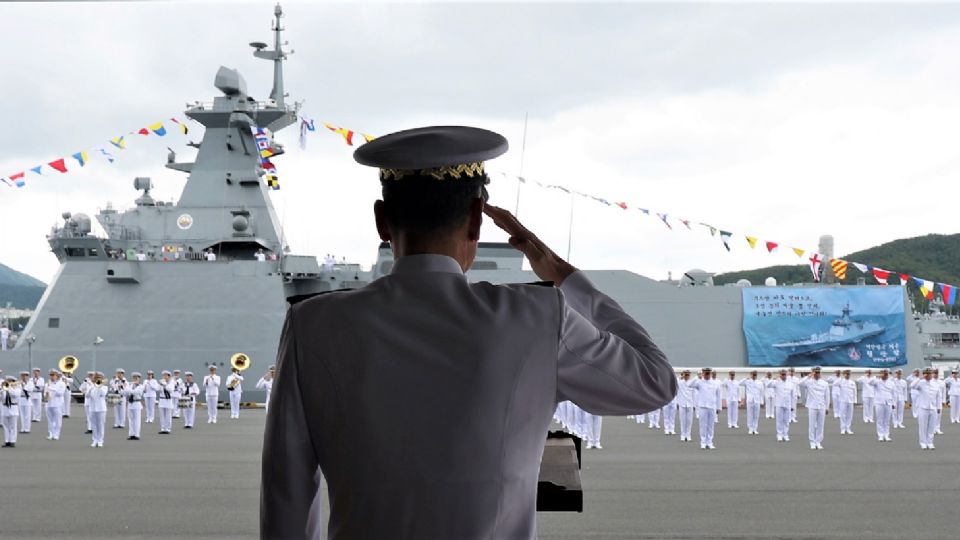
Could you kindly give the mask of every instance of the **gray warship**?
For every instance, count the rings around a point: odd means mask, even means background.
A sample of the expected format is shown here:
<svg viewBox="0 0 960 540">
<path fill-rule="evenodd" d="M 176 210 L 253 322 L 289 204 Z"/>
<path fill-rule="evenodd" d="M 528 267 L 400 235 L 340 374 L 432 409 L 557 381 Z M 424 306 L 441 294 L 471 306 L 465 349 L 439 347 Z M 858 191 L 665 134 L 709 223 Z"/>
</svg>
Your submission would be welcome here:
<svg viewBox="0 0 960 540">
<path fill-rule="evenodd" d="M 106 234 L 94 234 L 91 217 L 81 212 L 63 213 L 63 221 L 46 238 L 60 265 L 13 351 L 0 352 L 0 368 L 8 373 L 34 366 L 47 370 L 68 354 L 79 359 L 78 374 L 94 369 L 110 373 L 120 367 L 130 371 L 177 369 L 206 373 L 210 364 L 228 372 L 232 355 L 243 352 L 253 363 L 244 384 L 245 400 L 263 398 L 251 385 L 274 361 L 283 319 L 290 299 L 326 291 L 359 288 L 390 272 L 394 259 L 389 245 L 371 246 L 376 253 L 373 264 L 319 262 L 315 256 L 296 254 L 287 245 L 271 200 L 253 131 L 258 127 L 277 132 L 297 122 L 298 104 L 288 102 L 284 87 L 283 66 L 288 54 L 283 48 L 282 10 L 277 5 L 272 26 L 273 48 L 262 42 L 251 43 L 255 56 L 273 63 L 273 85 L 268 99 L 260 102 L 249 95 L 245 80 L 236 70 L 220 67 L 213 82 L 220 93 L 210 104 L 197 102 L 184 113 L 205 128 L 193 162 L 179 162 L 174 155 L 167 156 L 167 174 L 188 174 L 187 181 L 176 203 L 157 201 L 150 196 L 151 178 L 136 178 L 132 186 L 140 193 L 131 209 L 119 210 L 108 205 L 94 215 Z M 690 270 L 679 282 L 654 280 L 625 270 L 585 270 L 587 276 L 645 326 L 676 367 L 713 366 L 747 371 L 747 353 L 742 329 L 743 305 L 740 286 L 713 286 L 711 274 Z M 524 268 L 522 254 L 505 243 L 480 243 L 476 260 L 466 274 L 471 280 L 495 283 L 533 282 L 537 276 Z M 907 355 L 911 368 L 922 364 L 918 333 L 907 332 Z M 904 294 L 905 324 L 913 329 L 908 300 Z M 271 150 L 284 160 L 282 144 L 270 141 Z"/>
<path fill-rule="evenodd" d="M 789 356 L 800 355 L 811 355 L 822 351 L 835 350 L 842 346 L 857 343 L 865 339 L 882 334 L 886 330 L 883 326 L 869 321 L 855 320 L 850 317 L 851 311 L 849 304 L 842 309 L 842 316 L 832 322 L 829 331 L 814 334 L 805 338 L 794 341 L 773 344 L 774 348 L 786 352 Z"/>
</svg>

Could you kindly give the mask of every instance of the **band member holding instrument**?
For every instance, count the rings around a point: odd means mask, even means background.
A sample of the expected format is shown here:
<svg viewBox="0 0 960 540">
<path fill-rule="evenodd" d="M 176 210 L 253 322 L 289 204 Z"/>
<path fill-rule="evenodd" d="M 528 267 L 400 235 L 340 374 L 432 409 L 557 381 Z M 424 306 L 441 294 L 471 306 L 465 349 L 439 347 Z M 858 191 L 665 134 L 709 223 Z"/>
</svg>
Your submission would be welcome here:
<svg viewBox="0 0 960 540">
<path fill-rule="evenodd" d="M 183 396 L 189 398 L 189 402 L 188 406 L 184 408 L 184 429 L 192 429 L 194 425 L 196 406 L 196 398 L 200 393 L 200 387 L 193 381 L 193 372 L 187 371 L 185 374 L 185 380 L 183 384 Z"/>
<path fill-rule="evenodd" d="M 6 376 L 0 387 L 0 423 L 3 427 L 4 437 L 4 442 L 3 447 L 15 447 L 17 439 L 17 419 L 20 414 L 19 402 L 21 398 L 21 384 L 17 383 L 15 378 L 12 376 Z"/>
<path fill-rule="evenodd" d="M 174 384 L 173 403 L 173 409 L 172 418 L 181 418 L 181 410 L 179 404 L 179 399 L 183 394 L 183 381 L 181 378 L 181 371 L 178 369 L 174 369 L 172 380 Z"/>
<path fill-rule="evenodd" d="M 227 378 L 227 387 L 229 391 L 229 397 L 231 412 L 231 419 L 238 419 L 239 417 L 240 404 L 242 392 L 242 384 L 243 378 L 238 368 L 234 367 L 231 374 Z"/>
<path fill-rule="evenodd" d="M 31 381 L 33 388 L 30 392 L 31 410 L 31 422 L 40 422 L 42 414 L 42 401 L 45 384 L 44 380 L 41 376 L 41 372 L 40 368 L 33 368 Z"/>
<path fill-rule="evenodd" d="M 90 411 L 90 402 L 84 398 L 83 403 L 86 425 L 86 434 L 92 434 L 92 423 Z M 93 383 L 94 375 L 94 371 L 88 371 L 84 380 L 81 384 L 79 390 L 82 395 L 85 395 L 85 389 L 88 388 L 88 385 Z"/>
<path fill-rule="evenodd" d="M 20 429 L 20 433 L 30 433 L 32 414 L 32 394 L 35 392 L 32 380 L 28 371 L 20 371 L 19 396 L 19 401 L 18 405 L 19 409 Z"/>
<path fill-rule="evenodd" d="M 85 396 L 85 401 L 90 401 L 90 407 L 92 434 L 92 442 L 91 447 L 102 447 L 104 442 L 104 435 L 107 411 L 106 396 L 108 392 L 108 387 L 103 383 L 104 375 L 100 372 L 95 372 L 93 382 L 85 383 L 86 388 L 80 388 Z"/>
<path fill-rule="evenodd" d="M 114 420 L 113 428 L 125 428 L 125 422 L 126 404 L 122 399 L 113 406 Z M 122 369 L 117 369 L 115 377 L 110 381 L 109 391 L 113 394 L 122 395 L 123 388 L 126 383 L 125 376 L 125 371 Z"/>
<path fill-rule="evenodd" d="M 160 418 L 160 429 L 159 434 L 170 434 L 172 427 L 172 416 L 174 409 L 174 395 L 176 392 L 176 384 L 172 379 L 170 371 L 164 370 L 161 375 L 163 379 L 159 382 L 158 401 L 158 406 Z"/>
<path fill-rule="evenodd" d="M 48 426 L 48 440 L 59 440 L 63 419 L 63 396 L 66 391 L 66 386 L 60 379 L 60 372 L 52 368 L 49 372 L 49 380 L 45 390 L 46 396 L 45 398 L 46 414 Z"/>
<path fill-rule="evenodd" d="M 204 377 L 203 383 L 205 392 L 206 402 L 208 413 L 208 423 L 217 423 L 217 409 L 219 394 L 221 380 L 219 375 L 217 375 L 217 367 L 214 365 L 209 365 L 209 375 Z"/>
<path fill-rule="evenodd" d="M 132 381 L 126 384 L 123 391 L 124 399 L 127 405 L 127 418 L 129 426 L 128 433 L 128 440 L 139 440 L 141 428 L 141 416 L 143 405 L 143 396 L 145 389 L 145 385 L 141 383 L 141 373 L 135 372 L 131 375 Z"/>
<path fill-rule="evenodd" d="M 268 411 L 274 376 L 275 374 L 275 364 L 268 367 L 268 372 L 262 376 L 256 385 L 256 388 L 265 390 L 266 395 L 265 400 L 265 409 Z"/>
<path fill-rule="evenodd" d="M 60 380 L 65 384 L 65 391 L 63 395 L 63 399 L 62 416 L 65 418 L 69 418 L 71 414 L 71 408 L 72 387 L 74 380 L 71 372 L 63 372 Z"/>
<path fill-rule="evenodd" d="M 144 388 L 143 397 L 143 403 L 145 411 L 145 423 L 153 423 L 155 418 L 157 394 L 160 389 L 160 383 L 156 380 L 153 370 L 148 370 L 146 379 L 143 383 Z"/>
</svg>

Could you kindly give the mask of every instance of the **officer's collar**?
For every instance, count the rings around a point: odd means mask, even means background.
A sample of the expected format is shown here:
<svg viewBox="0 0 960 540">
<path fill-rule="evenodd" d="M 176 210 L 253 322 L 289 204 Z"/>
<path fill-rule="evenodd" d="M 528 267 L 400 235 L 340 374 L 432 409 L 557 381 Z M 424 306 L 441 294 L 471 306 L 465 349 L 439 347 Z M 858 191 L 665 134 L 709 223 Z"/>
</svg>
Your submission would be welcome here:
<svg viewBox="0 0 960 540">
<path fill-rule="evenodd" d="M 431 254 L 418 254 L 416 255 L 409 255 L 402 257 L 395 262 L 391 273 L 398 274 L 432 272 L 438 272 L 453 273 L 463 275 L 463 271 L 459 263 L 451 257 L 445 255 Z"/>
</svg>

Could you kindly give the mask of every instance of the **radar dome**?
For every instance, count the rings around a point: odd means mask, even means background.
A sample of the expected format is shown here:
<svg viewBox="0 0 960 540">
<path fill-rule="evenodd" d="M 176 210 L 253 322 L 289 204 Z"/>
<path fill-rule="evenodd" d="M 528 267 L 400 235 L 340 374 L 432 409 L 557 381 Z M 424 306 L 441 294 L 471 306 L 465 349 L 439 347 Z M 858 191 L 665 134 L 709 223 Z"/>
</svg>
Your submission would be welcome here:
<svg viewBox="0 0 960 540">
<path fill-rule="evenodd" d="M 692 269 L 684 273 L 679 283 L 680 286 L 714 286 L 713 277 L 714 273 L 707 272 L 701 269 Z"/>
<path fill-rule="evenodd" d="M 237 232 L 243 232 L 247 230 L 249 224 L 248 220 L 245 216 L 239 215 L 234 217 L 232 224 L 233 229 Z"/>
<path fill-rule="evenodd" d="M 752 283 L 748 280 L 743 278 L 738 280 L 735 284 L 738 287 L 751 287 Z"/>
<path fill-rule="evenodd" d="M 72 219 L 76 226 L 76 233 L 83 235 L 87 234 L 91 232 L 91 221 L 88 215 L 81 213 L 77 213 L 72 216 Z"/>
<path fill-rule="evenodd" d="M 765 286 L 769 287 L 773 287 L 777 286 L 777 282 L 776 278 L 772 277 L 767 277 L 764 282 Z"/>
</svg>

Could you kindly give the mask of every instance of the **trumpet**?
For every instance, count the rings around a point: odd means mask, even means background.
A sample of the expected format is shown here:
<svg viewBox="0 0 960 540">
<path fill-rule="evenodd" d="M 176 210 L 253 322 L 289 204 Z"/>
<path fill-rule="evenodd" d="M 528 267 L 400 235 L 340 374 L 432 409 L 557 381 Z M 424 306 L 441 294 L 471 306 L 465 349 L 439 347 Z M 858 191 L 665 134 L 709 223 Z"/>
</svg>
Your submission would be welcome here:
<svg viewBox="0 0 960 540">
<path fill-rule="evenodd" d="M 17 381 L 11 383 L 8 381 L 3 381 L 2 384 L 2 388 L 5 390 L 15 390 L 20 388 L 21 387 L 21 383 Z"/>
</svg>

